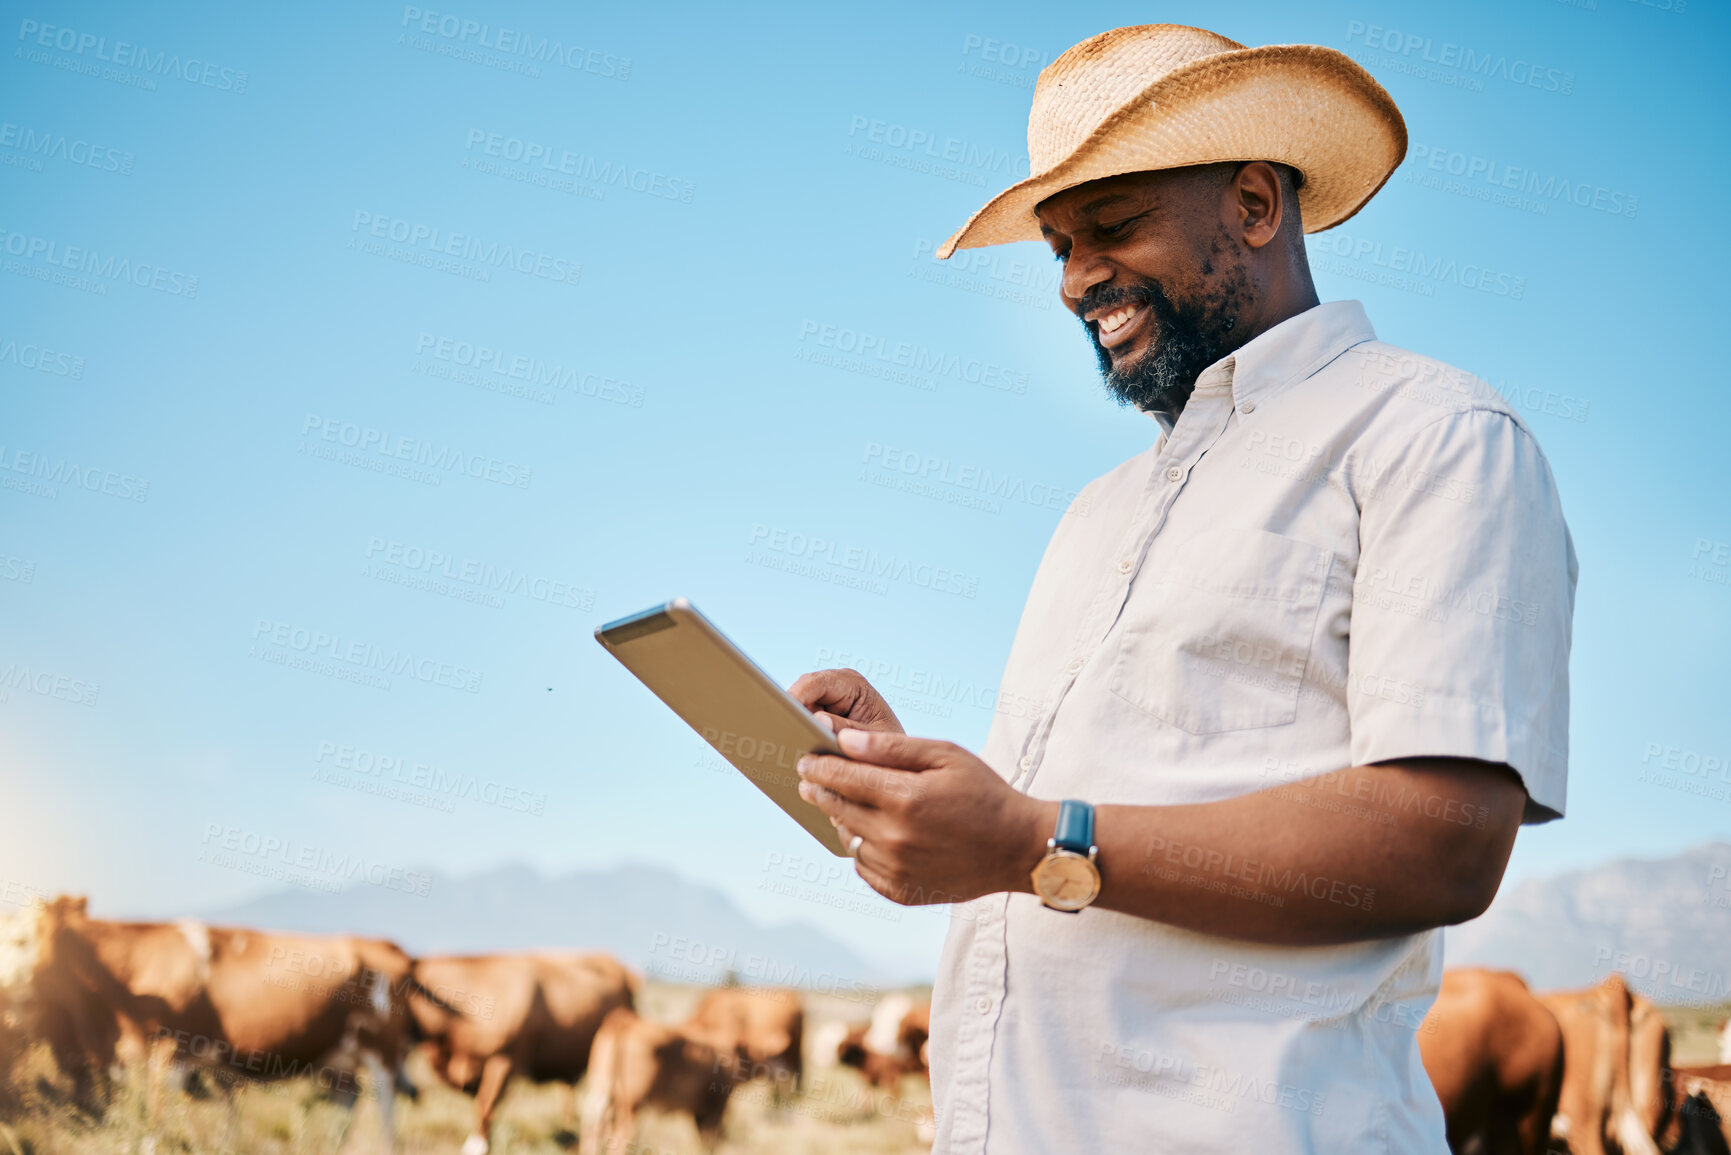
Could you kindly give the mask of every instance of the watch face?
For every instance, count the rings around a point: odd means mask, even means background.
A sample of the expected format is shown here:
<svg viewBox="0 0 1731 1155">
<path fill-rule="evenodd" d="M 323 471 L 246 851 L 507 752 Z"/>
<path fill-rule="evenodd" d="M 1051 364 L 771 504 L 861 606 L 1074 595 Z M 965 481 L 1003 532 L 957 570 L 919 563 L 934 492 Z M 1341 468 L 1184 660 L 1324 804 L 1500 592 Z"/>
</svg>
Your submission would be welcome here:
<svg viewBox="0 0 1731 1155">
<path fill-rule="evenodd" d="M 1058 850 L 1050 854 L 1038 864 L 1033 873 L 1032 880 L 1035 891 L 1047 905 L 1062 910 L 1071 911 L 1081 909 L 1093 901 L 1100 889 L 1100 880 L 1097 868 L 1089 858 L 1069 851 Z"/>
</svg>

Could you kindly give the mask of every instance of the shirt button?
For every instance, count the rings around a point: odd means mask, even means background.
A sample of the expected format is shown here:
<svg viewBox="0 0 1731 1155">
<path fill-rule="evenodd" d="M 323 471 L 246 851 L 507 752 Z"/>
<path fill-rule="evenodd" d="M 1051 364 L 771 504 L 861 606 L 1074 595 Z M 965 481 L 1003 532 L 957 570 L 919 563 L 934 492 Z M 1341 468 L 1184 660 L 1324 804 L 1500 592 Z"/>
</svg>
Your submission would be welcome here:
<svg viewBox="0 0 1731 1155">
<path fill-rule="evenodd" d="M 1024 756 L 1020 759 L 1018 764 L 1021 770 L 1026 771 L 1030 770 L 1033 765 L 1033 758 L 1030 756 Z"/>
<path fill-rule="evenodd" d="M 1252 414 L 1255 410 L 1256 406 L 1254 400 L 1246 400 L 1240 407 L 1240 413 L 1246 415 Z"/>
<path fill-rule="evenodd" d="M 992 1007 L 992 1000 L 988 997 L 981 996 L 976 1002 L 976 1010 L 983 1015 L 989 1013 Z"/>
<path fill-rule="evenodd" d="M 1181 481 L 1184 475 L 1183 469 L 1176 466 L 1169 468 L 1166 474 L 1168 481 L 1175 482 Z"/>
<path fill-rule="evenodd" d="M 1122 574 L 1127 574 L 1131 572 L 1134 567 L 1134 563 L 1133 559 L 1125 558 L 1120 560 L 1117 566 L 1118 571 Z"/>
<path fill-rule="evenodd" d="M 1080 658 L 1076 658 L 1069 662 L 1066 667 L 1067 672 L 1072 675 L 1077 674 L 1082 668 L 1085 662 Z"/>
</svg>

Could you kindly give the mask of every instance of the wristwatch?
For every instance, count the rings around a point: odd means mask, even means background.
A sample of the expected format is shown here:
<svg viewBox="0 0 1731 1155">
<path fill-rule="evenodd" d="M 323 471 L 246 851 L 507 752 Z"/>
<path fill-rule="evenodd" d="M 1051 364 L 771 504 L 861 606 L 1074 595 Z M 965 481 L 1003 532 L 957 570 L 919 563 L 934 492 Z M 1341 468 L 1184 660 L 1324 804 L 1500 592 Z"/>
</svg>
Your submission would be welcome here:
<svg viewBox="0 0 1731 1155">
<path fill-rule="evenodd" d="M 1099 893 L 1101 884 L 1100 874 L 1095 861 L 1097 849 L 1093 842 L 1094 824 L 1094 807 L 1076 799 L 1061 802 L 1053 837 L 1048 840 L 1048 852 L 1030 874 L 1034 890 L 1047 908 L 1073 914 L 1093 902 Z"/>
</svg>

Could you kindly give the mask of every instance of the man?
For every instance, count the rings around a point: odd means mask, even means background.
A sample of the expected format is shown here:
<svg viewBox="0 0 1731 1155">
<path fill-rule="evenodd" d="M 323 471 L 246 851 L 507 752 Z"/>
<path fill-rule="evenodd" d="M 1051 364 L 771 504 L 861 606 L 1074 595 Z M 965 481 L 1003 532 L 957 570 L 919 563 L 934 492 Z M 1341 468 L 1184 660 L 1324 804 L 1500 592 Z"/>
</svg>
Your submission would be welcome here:
<svg viewBox="0 0 1731 1155">
<path fill-rule="evenodd" d="M 883 699 L 852 670 L 806 674 L 792 692 L 837 730 L 845 756 L 802 759 L 803 791 L 835 820 L 868 884 L 896 901 L 957 903 L 935 985 L 931 1044 L 940 1152 L 1445 1152 L 1443 1119 L 1414 1038 L 1439 986 L 1442 926 L 1475 917 L 1495 895 L 1518 825 L 1560 817 L 1565 797 L 1569 633 L 1577 568 L 1550 471 L 1528 430 L 1493 390 L 1447 365 L 1379 343 L 1357 302 L 1317 303 L 1301 236 L 1346 220 L 1380 188 L 1405 154 L 1406 129 L 1388 94 L 1340 52 L 1310 46 L 1245 47 L 1197 28 L 1157 26 L 1113 30 L 1070 49 L 1039 76 L 1029 125 L 1032 176 L 994 199 L 940 250 L 1043 237 L 1063 266 L 1060 294 L 1093 339 L 1109 390 L 1160 423 L 1153 447 L 1091 483 L 1058 527 L 1035 578 L 1000 688 L 1000 708 L 980 758 L 949 743 L 908 738 Z"/>
</svg>

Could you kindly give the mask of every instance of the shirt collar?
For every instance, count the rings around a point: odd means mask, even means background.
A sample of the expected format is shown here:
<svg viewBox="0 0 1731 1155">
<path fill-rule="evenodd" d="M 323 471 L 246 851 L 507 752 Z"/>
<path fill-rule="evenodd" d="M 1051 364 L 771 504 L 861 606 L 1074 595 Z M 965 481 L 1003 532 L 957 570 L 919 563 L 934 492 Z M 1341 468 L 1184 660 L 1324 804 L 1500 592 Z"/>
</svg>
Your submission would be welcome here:
<svg viewBox="0 0 1731 1155">
<path fill-rule="evenodd" d="M 1325 302 L 1279 323 L 1205 369 L 1198 377 L 1196 391 L 1225 387 L 1231 390 L 1234 408 L 1241 408 L 1246 401 L 1272 395 L 1296 381 L 1307 379 L 1352 346 L 1376 337 L 1360 301 Z M 1164 413 L 1150 413 L 1168 434 L 1175 423 Z"/>
</svg>

